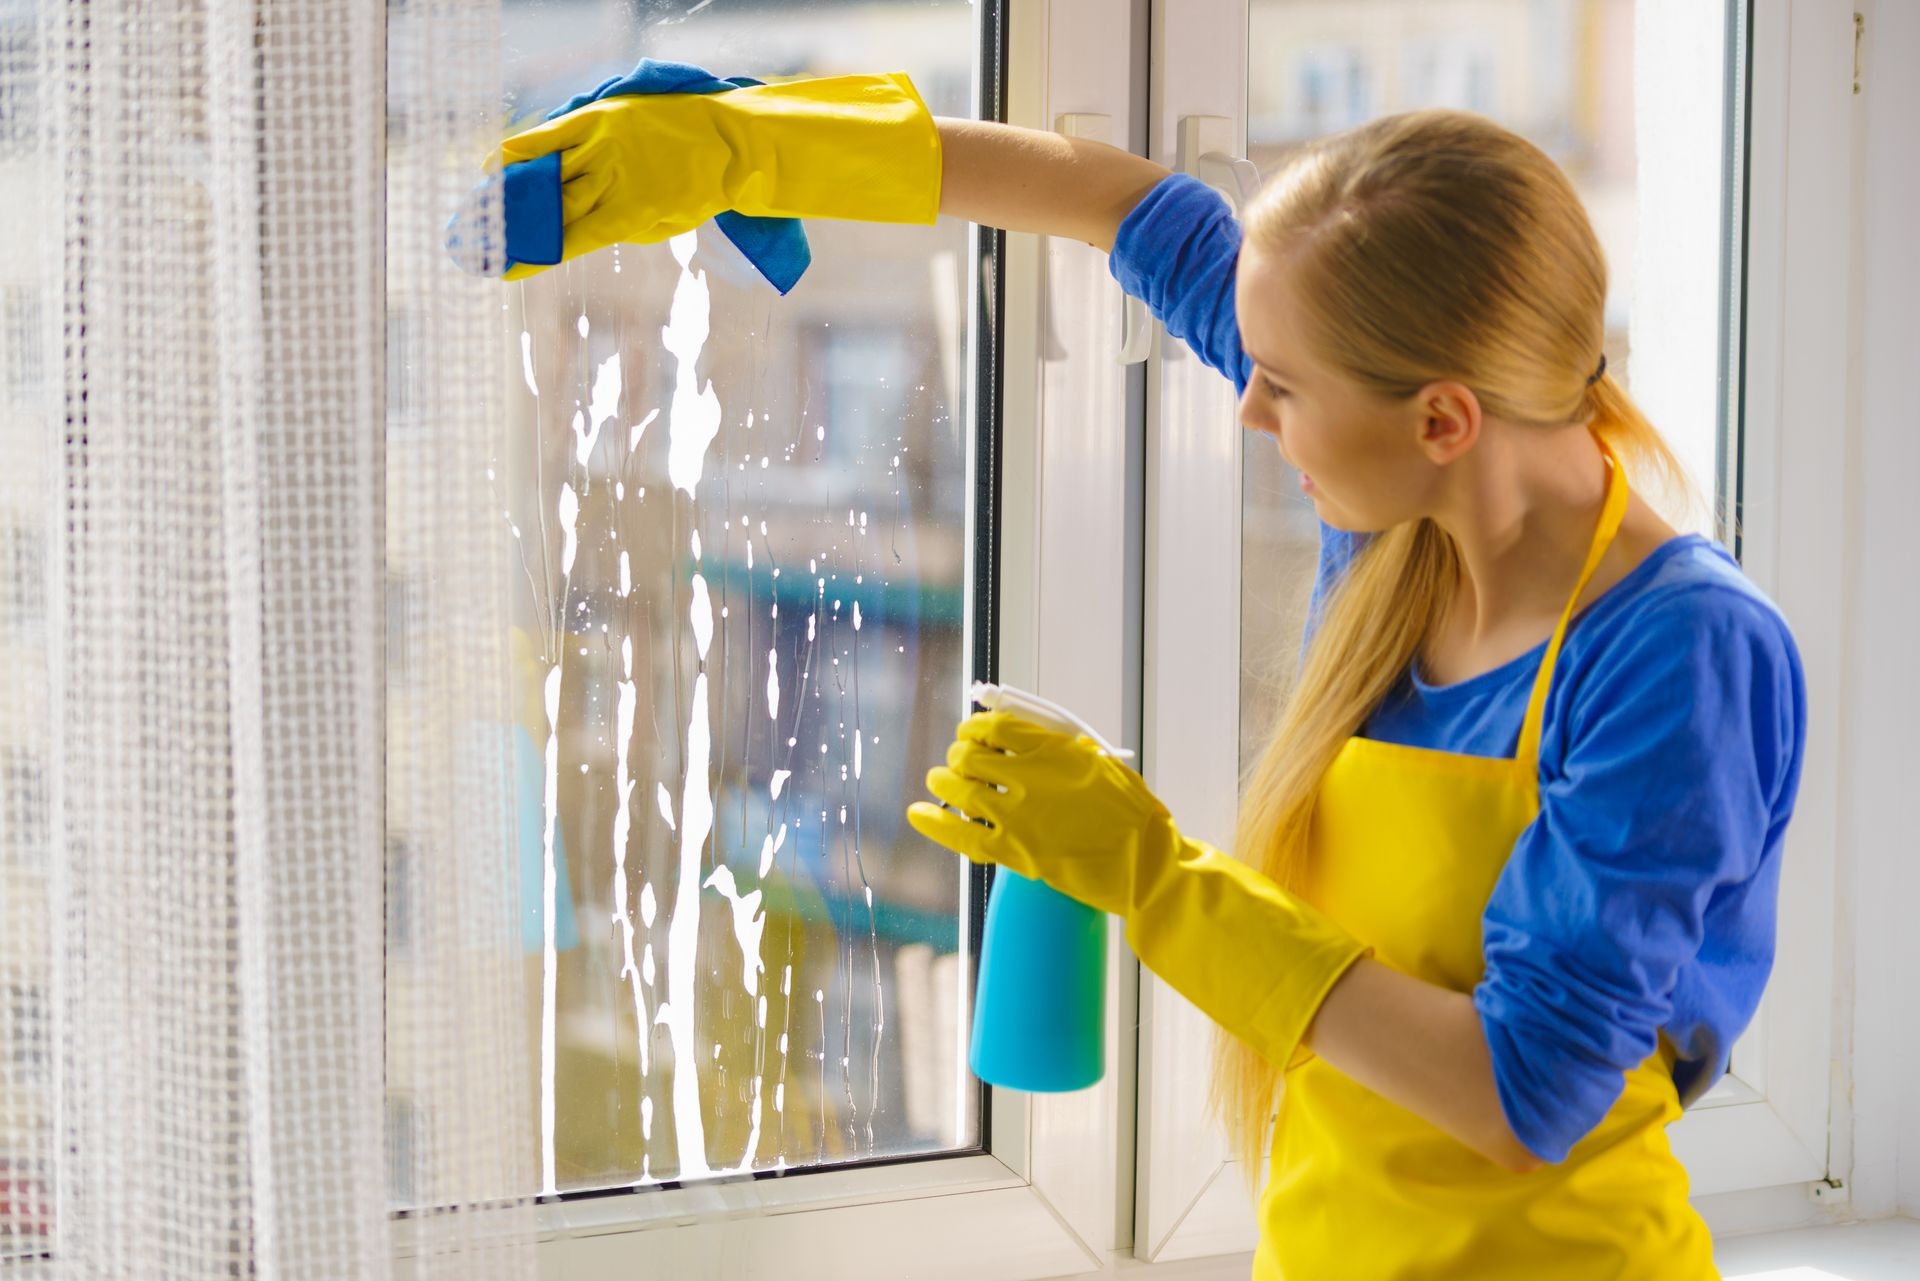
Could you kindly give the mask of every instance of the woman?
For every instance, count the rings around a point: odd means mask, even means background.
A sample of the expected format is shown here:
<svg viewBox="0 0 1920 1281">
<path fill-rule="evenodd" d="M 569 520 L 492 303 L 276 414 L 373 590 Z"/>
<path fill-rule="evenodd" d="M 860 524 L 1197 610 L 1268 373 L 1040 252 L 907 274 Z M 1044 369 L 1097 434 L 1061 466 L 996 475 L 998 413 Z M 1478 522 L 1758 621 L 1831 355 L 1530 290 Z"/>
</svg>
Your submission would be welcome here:
<svg viewBox="0 0 1920 1281">
<path fill-rule="evenodd" d="M 1525 140 L 1470 112 L 1422 111 L 1387 117 L 1304 147 L 1268 180 L 1240 223 L 1198 182 L 1116 148 L 988 123 L 931 119 L 903 76 L 841 78 L 713 95 L 697 108 L 634 105 L 621 121 L 550 125 L 508 142 L 509 160 L 561 150 L 564 180 L 588 179 L 568 208 L 567 252 L 684 229 L 719 211 L 929 222 L 935 209 L 1004 228 L 1074 236 L 1109 251 L 1115 277 L 1241 392 L 1240 417 L 1294 464 L 1323 524 L 1321 557 L 1300 678 L 1245 789 L 1233 857 L 1185 836 L 1138 776 L 1091 744 L 995 712 L 969 716 L 909 817 L 918 831 L 973 860 L 999 863 L 1120 916 L 1136 953 L 1219 1025 L 1212 1105 L 1252 1174 L 1266 1165 L 1255 1278 L 1710 1278 L 1718 1273 L 1664 1128 L 1720 1076 L 1771 970 L 1781 838 L 1793 804 L 1804 740 L 1804 680 L 1786 623 L 1717 545 L 1674 530 L 1637 490 L 1681 476 L 1661 438 L 1604 370 L 1605 262 L 1578 196 L 1552 161 Z M 886 193 L 849 213 L 849 193 L 879 166 Z M 803 168 L 819 194 L 780 191 L 776 176 Z M 712 113 L 720 122 L 663 128 L 665 111 Z M 686 182 L 639 184 L 672 158 Z"/>
</svg>

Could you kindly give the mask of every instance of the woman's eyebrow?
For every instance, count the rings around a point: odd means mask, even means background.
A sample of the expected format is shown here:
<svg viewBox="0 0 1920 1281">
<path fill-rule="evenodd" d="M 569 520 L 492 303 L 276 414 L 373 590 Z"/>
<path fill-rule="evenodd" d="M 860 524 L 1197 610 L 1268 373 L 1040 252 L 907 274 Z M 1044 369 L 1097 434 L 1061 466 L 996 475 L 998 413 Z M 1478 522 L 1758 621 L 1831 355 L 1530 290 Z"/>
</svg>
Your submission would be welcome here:
<svg viewBox="0 0 1920 1281">
<path fill-rule="evenodd" d="M 1284 372 L 1277 366 L 1249 351 L 1246 353 L 1255 364 L 1285 381 L 1297 381 L 1290 375 Z"/>
</svg>

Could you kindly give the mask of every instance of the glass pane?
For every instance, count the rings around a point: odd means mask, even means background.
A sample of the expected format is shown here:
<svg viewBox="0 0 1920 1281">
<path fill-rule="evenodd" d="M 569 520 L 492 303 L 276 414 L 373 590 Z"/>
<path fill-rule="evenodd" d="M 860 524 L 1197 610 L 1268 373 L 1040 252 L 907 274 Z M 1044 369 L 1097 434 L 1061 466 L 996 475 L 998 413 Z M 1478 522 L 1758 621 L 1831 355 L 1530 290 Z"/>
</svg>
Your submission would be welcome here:
<svg viewBox="0 0 1920 1281">
<path fill-rule="evenodd" d="M 1637 9 L 1635 0 L 1481 0 L 1470 3 L 1381 0 L 1366 4 L 1333 4 L 1318 0 L 1253 0 L 1249 9 L 1248 157 L 1268 175 L 1303 141 L 1392 113 L 1424 107 L 1457 107 L 1486 115 L 1538 145 L 1568 174 L 1592 220 L 1608 265 L 1605 350 L 1607 372 L 1623 383 L 1678 453 L 1713 510 L 1697 512 L 1692 526 L 1708 533 L 1731 504 L 1727 479 L 1739 450 L 1727 437 L 1727 319 L 1738 307 L 1726 296 L 1730 242 L 1725 102 L 1744 91 L 1726 46 L 1744 46 L 1745 26 L 1729 41 L 1729 23 L 1739 17 L 1724 1 Z M 1294 670 L 1319 547 L 1315 512 L 1269 439 L 1248 432 L 1244 441 L 1241 759 L 1251 763 Z"/>
<path fill-rule="evenodd" d="M 903 816 L 964 708 L 969 224 L 942 219 L 935 227 L 808 221 L 813 265 L 783 299 L 711 224 L 666 244 L 616 246 L 501 289 L 511 448 L 488 476 L 518 556 L 500 567 L 514 593 L 515 741 L 528 1024 L 540 1057 L 529 1099 L 546 1194 L 978 1148 L 982 1097 L 965 1064 L 973 880 L 965 863 L 915 836 Z M 767 81 L 858 72 L 905 71 L 936 115 L 973 114 L 978 10 L 966 0 L 712 4 L 711 0 L 506 0 L 503 12 L 505 115 L 525 123 L 649 56 Z M 409 318 L 393 316 L 389 344 L 402 353 Z M 403 432 L 410 406 L 393 405 L 389 433 Z"/>
</svg>

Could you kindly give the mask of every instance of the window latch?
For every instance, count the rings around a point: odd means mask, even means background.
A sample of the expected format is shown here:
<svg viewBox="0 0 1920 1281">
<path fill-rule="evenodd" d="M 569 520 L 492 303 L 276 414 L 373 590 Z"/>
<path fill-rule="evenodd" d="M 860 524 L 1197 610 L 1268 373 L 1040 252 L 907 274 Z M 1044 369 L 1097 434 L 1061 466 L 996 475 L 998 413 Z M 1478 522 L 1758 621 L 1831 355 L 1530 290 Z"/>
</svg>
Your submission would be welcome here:
<svg viewBox="0 0 1920 1281">
<path fill-rule="evenodd" d="M 1236 218 L 1258 190 L 1260 179 L 1257 167 L 1249 160 L 1238 154 L 1239 144 L 1232 119 L 1224 116 L 1193 115 L 1180 118 L 1177 156 L 1180 171 L 1189 174 L 1220 193 L 1228 202 Z"/>
<path fill-rule="evenodd" d="M 1146 359 L 1151 349 L 1154 321 L 1144 301 L 1121 291 L 1122 314 L 1121 345 L 1116 361 L 1123 365 L 1139 363 Z M 1111 143 L 1111 117 L 1103 113 L 1063 113 L 1056 118 L 1056 132 L 1069 137 L 1083 138 L 1106 143 Z"/>
</svg>

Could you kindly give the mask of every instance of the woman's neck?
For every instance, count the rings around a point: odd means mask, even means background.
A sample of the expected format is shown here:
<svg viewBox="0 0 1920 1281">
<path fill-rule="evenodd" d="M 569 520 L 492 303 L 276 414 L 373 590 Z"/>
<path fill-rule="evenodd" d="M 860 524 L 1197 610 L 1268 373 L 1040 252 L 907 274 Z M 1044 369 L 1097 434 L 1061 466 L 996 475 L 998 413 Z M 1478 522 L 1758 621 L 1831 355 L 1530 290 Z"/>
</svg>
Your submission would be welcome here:
<svg viewBox="0 0 1920 1281">
<path fill-rule="evenodd" d="M 1460 554 L 1461 572 L 1455 595 L 1432 640 L 1433 651 L 1473 663 L 1468 656 L 1505 653 L 1509 659 L 1537 644 L 1541 620 L 1559 617 L 1592 542 L 1605 497 L 1608 469 L 1597 443 L 1585 428 L 1510 428 L 1484 432 L 1477 447 L 1456 466 L 1432 518 L 1451 536 Z"/>
</svg>

